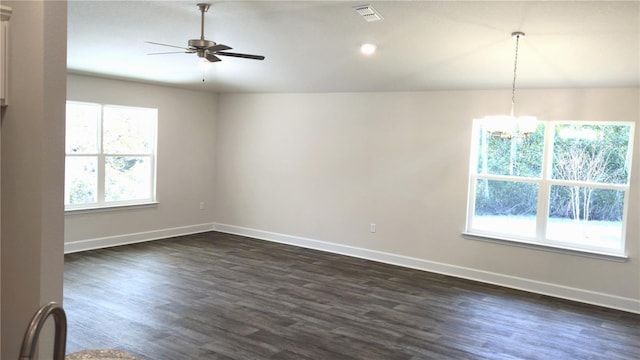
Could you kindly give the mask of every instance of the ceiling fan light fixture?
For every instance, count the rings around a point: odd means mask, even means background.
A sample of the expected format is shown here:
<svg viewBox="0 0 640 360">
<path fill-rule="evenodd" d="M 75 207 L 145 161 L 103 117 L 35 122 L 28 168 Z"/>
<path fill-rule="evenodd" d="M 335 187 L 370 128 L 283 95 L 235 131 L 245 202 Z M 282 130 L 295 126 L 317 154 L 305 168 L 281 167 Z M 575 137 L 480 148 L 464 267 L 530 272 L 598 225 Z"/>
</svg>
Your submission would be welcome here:
<svg viewBox="0 0 640 360">
<path fill-rule="evenodd" d="M 491 136 L 505 138 L 525 138 L 529 136 L 537 130 L 537 118 L 534 116 L 522 116 L 516 117 L 514 114 L 517 66 L 519 45 L 519 40 L 525 36 L 525 32 L 516 31 L 511 34 L 516 41 L 514 67 L 513 74 L 512 91 L 511 108 L 510 115 L 496 115 L 484 117 L 483 122 L 484 128 Z"/>
<path fill-rule="evenodd" d="M 199 67 L 203 72 L 209 70 L 212 66 L 213 64 L 205 58 L 203 57 L 198 60 L 198 65 Z"/>
</svg>

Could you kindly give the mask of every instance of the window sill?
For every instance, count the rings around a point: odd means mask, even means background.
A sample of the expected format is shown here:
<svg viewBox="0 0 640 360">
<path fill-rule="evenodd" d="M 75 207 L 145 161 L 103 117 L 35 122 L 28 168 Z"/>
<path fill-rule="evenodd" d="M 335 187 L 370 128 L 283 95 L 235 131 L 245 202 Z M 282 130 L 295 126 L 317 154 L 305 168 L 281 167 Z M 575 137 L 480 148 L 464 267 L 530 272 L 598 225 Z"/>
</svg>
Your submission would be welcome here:
<svg viewBox="0 0 640 360">
<path fill-rule="evenodd" d="M 105 206 L 97 207 L 77 208 L 69 209 L 65 209 L 65 215 L 72 215 L 92 213 L 109 212 L 115 211 L 130 210 L 144 208 L 156 208 L 160 202 L 144 202 L 146 203 L 128 204 L 121 204 Z"/>
<path fill-rule="evenodd" d="M 504 237 L 500 237 L 492 235 L 480 234 L 463 232 L 462 234 L 464 238 L 475 240 L 484 241 L 499 244 L 527 248 L 536 250 L 554 252 L 564 254 L 617 262 L 628 262 L 628 255 L 612 253 L 573 248 L 550 244 L 544 244 L 523 240 Z"/>
</svg>

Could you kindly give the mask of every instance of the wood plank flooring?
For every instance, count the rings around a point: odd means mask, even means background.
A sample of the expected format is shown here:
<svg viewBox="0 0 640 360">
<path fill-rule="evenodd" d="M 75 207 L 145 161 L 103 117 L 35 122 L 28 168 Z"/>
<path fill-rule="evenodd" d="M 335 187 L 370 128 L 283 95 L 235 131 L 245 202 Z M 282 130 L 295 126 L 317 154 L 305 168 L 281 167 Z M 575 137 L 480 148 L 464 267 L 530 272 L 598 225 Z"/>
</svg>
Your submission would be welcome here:
<svg viewBox="0 0 640 360">
<path fill-rule="evenodd" d="M 67 352 L 103 348 L 116 348 L 150 360 L 211 359 L 309 359 L 324 360 L 361 359 L 365 360 L 472 359 L 640 359 L 640 315 L 617 311 L 375 262 L 226 234 L 211 232 L 170 239 L 66 255 L 64 306 L 68 317 Z"/>
</svg>

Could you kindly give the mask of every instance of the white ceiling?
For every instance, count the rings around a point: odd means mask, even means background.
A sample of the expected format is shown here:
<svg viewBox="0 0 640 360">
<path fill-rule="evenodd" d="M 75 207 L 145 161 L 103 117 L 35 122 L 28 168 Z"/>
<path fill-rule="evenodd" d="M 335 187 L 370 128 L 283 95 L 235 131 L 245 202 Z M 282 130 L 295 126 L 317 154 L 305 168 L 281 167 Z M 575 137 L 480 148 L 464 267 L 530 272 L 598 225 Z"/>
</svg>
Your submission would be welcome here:
<svg viewBox="0 0 640 360">
<path fill-rule="evenodd" d="M 224 57 L 207 70 L 204 77 L 195 54 L 146 55 L 173 49 L 144 43 L 150 41 L 182 46 L 200 36 L 200 14 L 196 5 L 197 1 L 86 1 L 70 0 L 68 4 L 68 68 L 70 72 L 144 81 L 215 92 L 331 92 L 511 88 L 515 47 L 511 32 L 522 31 L 528 35 L 520 41 L 517 88 L 572 87 L 640 87 L 640 1 L 293 1 L 215 1 L 205 16 L 205 38 L 231 46 L 235 52 L 265 55 L 266 59 L 261 61 Z M 366 22 L 352 7 L 370 3 L 385 19 L 377 22 Z M 372 57 L 359 54 L 359 45 L 366 42 L 376 43 L 378 50 Z"/>
</svg>

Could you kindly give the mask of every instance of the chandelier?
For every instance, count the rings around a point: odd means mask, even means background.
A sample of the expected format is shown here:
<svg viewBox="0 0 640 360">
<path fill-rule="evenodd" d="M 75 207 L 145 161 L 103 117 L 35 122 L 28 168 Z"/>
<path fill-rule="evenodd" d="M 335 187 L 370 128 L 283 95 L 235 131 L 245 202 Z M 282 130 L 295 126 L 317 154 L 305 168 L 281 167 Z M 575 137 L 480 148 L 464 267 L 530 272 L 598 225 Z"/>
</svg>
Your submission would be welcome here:
<svg viewBox="0 0 640 360">
<path fill-rule="evenodd" d="M 512 37 L 516 39 L 515 56 L 512 87 L 511 108 L 510 115 L 500 115 L 486 116 L 483 120 L 484 128 L 491 136 L 505 138 L 521 138 L 530 136 L 537 129 L 537 118 L 534 116 L 520 116 L 516 117 L 514 114 L 517 66 L 519 42 L 520 38 L 526 35 L 522 32 L 513 32 Z"/>
</svg>

